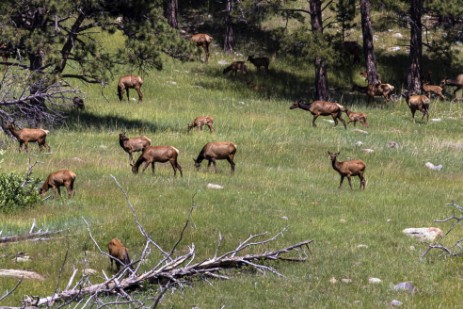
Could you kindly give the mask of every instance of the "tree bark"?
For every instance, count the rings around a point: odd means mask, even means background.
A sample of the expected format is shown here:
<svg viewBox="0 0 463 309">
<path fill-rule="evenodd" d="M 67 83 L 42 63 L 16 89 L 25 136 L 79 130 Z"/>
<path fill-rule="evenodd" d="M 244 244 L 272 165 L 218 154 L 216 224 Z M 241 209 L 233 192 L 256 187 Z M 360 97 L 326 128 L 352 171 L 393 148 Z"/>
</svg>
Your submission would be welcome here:
<svg viewBox="0 0 463 309">
<path fill-rule="evenodd" d="M 421 21 L 422 9 L 423 11 L 421 0 L 411 0 L 409 12 L 410 16 L 410 26 L 411 30 L 410 39 L 409 66 L 410 65 L 407 79 L 408 85 L 408 90 L 410 94 L 414 93 L 419 94 L 421 93 L 421 71 L 422 49 L 422 25 Z"/>
<path fill-rule="evenodd" d="M 363 40 L 363 45 L 365 60 L 367 68 L 367 75 L 368 83 L 376 85 L 379 81 L 378 76 L 376 65 L 376 60 L 374 51 L 373 36 L 373 32 L 371 23 L 370 6 L 370 0 L 361 0 L 361 4 L 360 8 L 361 14 L 361 21 Z"/>
<path fill-rule="evenodd" d="M 178 4 L 177 0 L 167 0 L 166 6 L 165 17 L 167 18 L 169 25 L 173 28 L 178 28 L 178 21 L 177 17 L 178 13 Z"/>
<path fill-rule="evenodd" d="M 234 39 L 234 34 L 232 24 L 231 12 L 232 10 L 232 0 L 227 0 L 226 3 L 226 7 L 225 28 L 225 34 L 224 47 L 224 51 L 227 53 L 232 53 L 233 51 Z"/>
<path fill-rule="evenodd" d="M 318 100 L 326 100 L 328 97 L 327 65 L 325 60 L 322 56 L 317 56 L 315 60 L 315 95 Z M 310 12 L 312 32 L 314 36 L 323 34 L 323 24 L 322 15 L 321 0 L 310 0 L 309 8 Z"/>
</svg>

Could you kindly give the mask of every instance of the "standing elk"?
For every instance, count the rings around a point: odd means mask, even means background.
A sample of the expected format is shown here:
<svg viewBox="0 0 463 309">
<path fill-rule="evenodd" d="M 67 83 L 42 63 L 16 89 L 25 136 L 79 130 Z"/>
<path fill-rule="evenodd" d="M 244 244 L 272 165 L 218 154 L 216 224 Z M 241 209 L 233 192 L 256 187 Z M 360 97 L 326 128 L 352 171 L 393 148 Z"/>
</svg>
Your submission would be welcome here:
<svg viewBox="0 0 463 309">
<path fill-rule="evenodd" d="M 443 94 L 443 87 L 436 85 L 430 85 L 430 84 L 426 82 L 422 82 L 422 88 L 426 95 L 429 99 L 431 98 L 431 94 L 433 94 L 444 100 L 446 99 L 444 95 Z"/>
<path fill-rule="evenodd" d="M 210 142 L 204 145 L 196 159 L 193 158 L 194 164 L 198 171 L 203 160 L 208 160 L 207 172 L 212 163 L 214 166 L 215 171 L 217 174 L 216 160 L 227 160 L 231 167 L 231 174 L 234 174 L 235 168 L 234 157 L 237 149 L 237 145 L 231 142 Z"/>
<path fill-rule="evenodd" d="M 214 130 L 213 125 L 214 121 L 212 116 L 198 116 L 189 124 L 188 125 L 188 131 L 189 133 L 191 129 L 196 128 L 203 130 L 203 126 L 206 125 L 210 129 L 210 133 L 212 133 Z"/>
<path fill-rule="evenodd" d="M 110 261 L 111 269 L 113 269 L 113 260 L 117 270 L 119 272 L 121 266 L 124 267 L 131 264 L 131 261 L 129 255 L 128 250 L 119 239 L 115 238 L 113 238 L 108 244 L 108 250 L 110 257 Z M 131 265 L 129 268 L 132 269 Z"/>
<path fill-rule="evenodd" d="M 125 132 L 123 132 L 119 134 L 119 141 L 120 145 L 124 150 L 126 152 L 129 154 L 129 160 L 131 165 L 133 165 L 133 153 L 136 152 L 142 151 L 146 148 L 151 145 L 151 141 L 148 137 L 144 136 L 132 138 L 129 139 L 125 134 Z"/>
<path fill-rule="evenodd" d="M 132 172 L 136 175 L 138 172 L 139 167 L 144 161 L 145 165 L 142 171 L 144 173 L 148 166 L 151 164 L 152 168 L 152 174 L 155 175 L 155 163 L 158 162 L 162 163 L 169 162 L 173 168 L 174 174 L 174 178 L 176 175 L 176 171 L 179 170 L 181 176 L 183 177 L 182 168 L 177 160 L 179 154 L 179 150 L 172 146 L 150 146 L 145 148 L 140 156 L 134 165 L 132 165 Z"/>
<path fill-rule="evenodd" d="M 141 77 L 136 75 L 127 75 L 119 78 L 117 90 L 118 92 L 118 96 L 121 102 L 123 99 L 124 91 L 125 89 L 128 101 L 129 102 L 130 102 L 129 91 L 130 88 L 133 88 L 137 91 L 139 99 L 138 98 L 139 103 L 141 103 L 143 98 L 143 95 L 141 91 L 141 88 L 143 84 L 143 81 Z"/>
<path fill-rule="evenodd" d="M 14 137 L 18 140 L 19 144 L 19 150 L 20 152 L 24 145 L 24 150 L 28 151 L 28 142 L 37 142 L 41 151 L 44 148 L 50 151 L 50 146 L 46 142 L 46 137 L 49 132 L 48 130 L 40 129 L 32 129 L 26 128 L 20 129 L 15 126 L 14 123 L 8 122 L 5 124 L 5 128 L 9 130 Z"/>
<path fill-rule="evenodd" d="M 366 121 L 367 117 L 368 116 L 364 113 L 360 112 L 353 112 L 347 109 L 346 110 L 345 112 L 349 119 L 347 123 L 348 124 L 352 122 L 354 123 L 354 127 L 356 126 L 356 122 L 358 121 L 365 127 L 369 126 L 368 125 Z"/>
<path fill-rule="evenodd" d="M 208 63 L 209 55 L 209 47 L 212 41 L 213 41 L 213 37 L 207 34 L 204 34 L 200 33 L 198 34 L 194 34 L 191 38 L 192 41 L 199 47 L 203 47 L 205 51 L 205 63 Z"/>
<path fill-rule="evenodd" d="M 254 56 L 248 56 L 247 60 L 253 64 L 256 68 L 259 71 L 262 66 L 264 68 L 267 73 L 270 61 L 268 57 L 260 57 L 254 58 Z"/>
<path fill-rule="evenodd" d="M 457 91 L 463 88 L 463 74 L 459 74 L 456 78 L 457 79 L 445 79 L 441 81 L 441 85 L 439 86 L 443 87 L 447 85 L 451 86 L 455 86 L 457 87 L 454 91 L 453 95 L 455 96 Z"/>
<path fill-rule="evenodd" d="M 388 101 L 392 100 L 391 99 L 391 96 L 395 88 L 395 87 L 390 84 L 384 83 L 380 83 L 376 84 L 370 84 L 367 86 L 368 88 L 367 92 L 368 100 L 367 104 L 369 104 L 372 99 L 376 96 L 383 96 L 385 105 Z"/>
<path fill-rule="evenodd" d="M 232 63 L 223 70 L 223 74 L 227 74 L 228 72 L 233 71 L 234 75 L 239 71 L 244 75 L 248 74 L 247 67 L 244 61 L 233 61 Z"/>
<path fill-rule="evenodd" d="M 69 198 L 74 196 L 74 183 L 76 178 L 76 174 L 72 171 L 67 169 L 63 169 L 49 174 L 39 192 L 43 197 L 50 188 L 51 188 L 55 196 L 61 194 L 60 187 L 64 186 L 66 188 L 67 192 Z"/>
<path fill-rule="evenodd" d="M 342 117 L 342 112 L 346 111 L 345 107 L 335 102 L 323 101 L 318 100 L 306 105 L 303 100 L 298 100 L 289 107 L 292 109 L 298 108 L 309 111 L 313 115 L 313 119 L 312 123 L 314 127 L 316 127 L 315 120 L 320 116 L 330 116 L 333 118 L 335 125 L 333 126 L 338 126 L 338 118 L 343 124 L 346 130 L 347 128 L 346 123 Z"/>
<path fill-rule="evenodd" d="M 328 154 L 332 163 L 332 167 L 340 174 L 341 178 L 339 188 L 340 189 L 342 185 L 344 178 L 347 177 L 350 188 L 352 189 L 351 176 L 358 176 L 360 179 L 360 189 L 365 189 L 366 183 L 365 179 L 364 174 L 366 168 L 366 164 L 361 160 L 357 160 L 345 161 L 341 162 L 337 161 L 337 157 L 341 152 L 332 153 L 328 150 Z"/>
<path fill-rule="evenodd" d="M 429 110 L 430 100 L 427 96 L 423 95 L 418 95 L 400 94 L 405 97 L 407 105 L 408 105 L 412 114 L 413 122 L 415 122 L 415 112 L 418 110 L 423 113 L 422 120 L 421 118 L 422 121 L 426 115 L 427 119 L 426 121 L 428 121 L 429 117 Z"/>
</svg>

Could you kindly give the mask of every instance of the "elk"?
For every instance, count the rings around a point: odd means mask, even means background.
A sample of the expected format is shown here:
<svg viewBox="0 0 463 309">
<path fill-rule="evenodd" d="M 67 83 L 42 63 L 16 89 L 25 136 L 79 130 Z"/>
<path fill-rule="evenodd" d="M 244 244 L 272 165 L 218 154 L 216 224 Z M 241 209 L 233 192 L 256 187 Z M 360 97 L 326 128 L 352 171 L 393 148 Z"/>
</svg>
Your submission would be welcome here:
<svg viewBox="0 0 463 309">
<path fill-rule="evenodd" d="M 376 84 L 370 84 L 367 86 L 368 90 L 367 89 L 368 103 L 367 101 L 368 105 L 372 99 L 376 96 L 383 96 L 385 105 L 391 99 L 390 97 L 393 92 L 395 88 L 395 87 L 389 84 L 385 83 L 380 83 Z"/>
<path fill-rule="evenodd" d="M 213 125 L 214 121 L 212 116 L 198 116 L 189 124 L 188 125 L 188 132 L 190 132 L 190 130 L 194 128 L 198 128 L 201 130 L 203 130 L 203 126 L 206 125 L 210 129 L 210 133 L 212 133 L 214 130 Z"/>
<path fill-rule="evenodd" d="M 194 34 L 191 38 L 192 41 L 199 47 L 203 47 L 205 51 L 205 63 L 208 63 L 209 55 L 209 47 L 213 39 L 213 37 L 207 34 L 204 34 L 200 33 L 198 34 Z"/>
<path fill-rule="evenodd" d="M 441 85 L 439 86 L 443 87 L 447 85 L 451 86 L 455 86 L 457 87 L 454 91 L 453 95 L 455 96 L 457 91 L 463 88 L 463 74 L 459 74 L 456 79 L 445 79 L 441 81 Z"/>
<path fill-rule="evenodd" d="M 356 122 L 358 121 L 365 127 L 369 126 L 368 125 L 366 121 L 367 116 L 365 113 L 359 112 L 353 112 L 347 109 L 346 108 L 345 112 L 349 119 L 347 123 L 348 124 L 352 122 L 354 123 L 354 127 L 356 126 Z"/>
<path fill-rule="evenodd" d="M 316 128 L 315 120 L 320 116 L 330 116 L 333 118 L 335 125 L 333 126 L 337 126 L 338 120 L 342 122 L 346 130 L 347 128 L 346 123 L 342 117 L 342 112 L 346 112 L 346 108 L 338 103 L 318 100 L 311 103 L 312 104 L 307 104 L 302 100 L 298 100 L 290 106 L 290 109 L 300 108 L 309 111 L 313 116 L 312 124 Z"/>
<path fill-rule="evenodd" d="M 119 239 L 115 238 L 114 238 L 109 241 L 108 246 L 108 250 L 110 257 L 110 261 L 111 269 L 113 269 L 113 260 L 118 272 L 119 272 L 121 266 L 126 267 L 124 266 L 129 266 L 130 269 L 134 269 L 130 266 L 131 263 L 129 255 L 128 250 Z"/>
<path fill-rule="evenodd" d="M 232 63 L 223 70 L 223 74 L 227 74 L 228 72 L 233 71 L 235 76 L 238 71 L 239 71 L 244 75 L 248 74 L 247 73 L 247 67 L 244 61 L 233 61 Z"/>
<path fill-rule="evenodd" d="M 142 153 L 134 165 L 132 165 L 132 172 L 136 175 L 138 172 L 139 167 L 144 161 L 145 165 L 142 171 L 144 173 L 148 166 L 151 164 L 152 168 L 152 174 L 155 175 L 155 163 L 158 162 L 162 163 L 169 162 L 173 168 L 174 174 L 174 178 L 176 175 L 176 171 L 179 170 L 181 176 L 183 177 L 182 168 L 177 160 L 179 152 L 179 150 L 172 146 L 149 146 L 144 149 Z"/>
<path fill-rule="evenodd" d="M 55 197 L 57 195 L 61 195 L 60 188 L 64 186 L 66 188 L 67 192 L 69 198 L 74 196 L 74 183 L 76 178 L 76 174 L 72 171 L 67 169 L 62 169 L 64 170 L 59 170 L 48 175 L 48 176 L 41 188 L 39 192 L 43 197 L 51 187 Z"/>
<path fill-rule="evenodd" d="M 203 160 L 208 160 L 207 172 L 212 163 L 214 166 L 215 171 L 217 174 L 216 160 L 227 160 L 231 167 L 231 174 L 234 175 L 235 168 L 234 157 L 237 149 L 237 145 L 231 142 L 210 142 L 204 145 L 196 159 L 193 158 L 194 164 L 198 171 Z"/>
<path fill-rule="evenodd" d="M 342 185 L 344 178 L 347 177 L 351 191 L 352 189 L 351 176 L 358 176 L 360 179 L 360 189 L 365 189 L 366 182 L 364 174 L 366 168 L 366 164 L 361 160 L 357 160 L 345 161 L 341 162 L 337 161 L 337 157 L 341 152 L 333 153 L 328 150 L 328 154 L 332 163 L 332 167 L 340 174 L 341 178 L 339 188 L 340 189 Z"/>
<path fill-rule="evenodd" d="M 423 95 L 418 95 L 400 94 L 405 97 L 407 105 L 408 105 L 412 114 L 413 121 L 415 122 L 415 112 L 418 110 L 423 113 L 422 119 L 422 121 L 426 115 L 427 119 L 428 122 L 429 117 L 429 110 L 430 100 L 427 96 Z"/>
<path fill-rule="evenodd" d="M 431 94 L 435 94 L 436 95 L 440 98 L 444 100 L 446 99 L 444 95 L 443 94 L 443 87 L 436 85 L 429 85 L 429 83 L 425 82 L 422 83 L 422 88 L 428 98 L 431 98 Z"/>
<path fill-rule="evenodd" d="M 73 99 L 73 103 L 74 107 L 78 110 L 85 110 L 85 105 L 83 99 L 79 97 L 75 96 Z"/>
<path fill-rule="evenodd" d="M 133 165 L 133 153 L 136 152 L 142 151 L 147 147 L 151 145 L 151 141 L 148 137 L 144 136 L 139 137 L 129 138 L 125 135 L 125 132 L 123 132 L 119 134 L 119 141 L 120 145 L 129 155 L 130 164 Z"/>
<path fill-rule="evenodd" d="M 137 92 L 139 97 L 139 103 L 141 103 L 143 98 L 143 95 L 141 91 L 141 88 L 143 84 L 143 81 L 141 77 L 136 75 L 127 75 L 119 78 L 117 90 L 118 92 L 118 96 L 121 102 L 123 99 L 123 93 L 125 89 L 128 101 L 129 102 L 130 102 L 129 91 L 130 88 L 134 88 Z"/>
<path fill-rule="evenodd" d="M 254 56 L 248 56 L 247 60 L 253 64 L 259 72 L 261 66 L 262 67 L 264 68 L 267 73 L 268 71 L 269 63 L 270 61 L 268 57 L 262 57 L 254 58 Z"/>
<path fill-rule="evenodd" d="M 14 123 L 8 122 L 5 126 L 18 141 L 19 143 L 19 150 L 20 152 L 24 145 L 24 150 L 28 151 L 28 142 L 36 142 L 39 146 L 40 151 L 45 147 L 50 152 L 50 146 L 46 142 L 46 137 L 49 132 L 48 130 L 40 129 L 34 129 L 26 128 L 20 129 L 15 126 Z"/>
</svg>

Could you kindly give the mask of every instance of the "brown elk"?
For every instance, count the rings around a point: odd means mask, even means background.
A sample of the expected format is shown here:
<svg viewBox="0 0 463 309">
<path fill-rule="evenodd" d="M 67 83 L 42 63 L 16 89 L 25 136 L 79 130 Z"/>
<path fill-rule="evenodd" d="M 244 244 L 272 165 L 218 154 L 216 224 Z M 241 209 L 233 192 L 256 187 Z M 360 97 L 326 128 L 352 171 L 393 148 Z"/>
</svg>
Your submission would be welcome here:
<svg viewBox="0 0 463 309">
<path fill-rule="evenodd" d="M 392 100 L 391 99 L 391 96 L 395 88 L 395 87 L 389 84 L 385 83 L 380 83 L 376 84 L 369 84 L 367 87 L 368 105 L 372 99 L 376 96 L 383 96 L 385 105 L 388 101 Z"/>
<path fill-rule="evenodd" d="M 223 74 L 226 74 L 232 70 L 235 76 L 238 71 L 240 72 L 244 75 L 246 75 L 248 71 L 247 72 L 247 67 L 244 61 L 233 61 L 232 63 L 223 70 Z"/>
<path fill-rule="evenodd" d="M 330 116 L 333 118 L 335 125 L 333 126 L 337 126 L 338 120 L 342 122 L 345 128 L 347 129 L 346 123 L 342 117 L 342 112 L 346 112 L 346 108 L 338 103 L 318 100 L 306 105 L 303 100 L 298 100 L 290 106 L 290 109 L 300 108 L 309 111 L 313 116 L 312 124 L 316 128 L 315 120 L 320 116 Z"/>
<path fill-rule="evenodd" d="M 73 104 L 76 109 L 81 110 L 85 110 L 85 105 L 83 99 L 79 97 L 75 96 L 73 99 Z"/>
<path fill-rule="evenodd" d="M 143 98 L 143 95 L 141 91 L 141 88 L 143 84 L 143 81 L 141 77 L 136 75 L 127 75 L 119 78 L 117 90 L 118 92 L 118 96 L 121 102 L 123 100 L 124 90 L 126 91 L 127 98 L 130 103 L 129 90 L 130 88 L 134 88 L 137 91 L 139 99 L 139 103 L 141 103 Z"/>
<path fill-rule="evenodd" d="M 205 51 L 205 63 L 208 63 L 209 55 L 209 47 L 212 41 L 213 41 L 213 37 L 207 34 L 204 34 L 200 33 L 198 34 L 194 34 L 191 38 L 192 41 L 199 47 L 203 47 Z"/>
<path fill-rule="evenodd" d="M 76 178 L 76 174 L 72 171 L 67 169 L 63 169 L 49 174 L 47 178 L 41 188 L 39 192 L 42 196 L 46 194 L 47 191 L 51 188 L 55 196 L 60 194 L 60 187 L 65 187 L 69 198 L 74 195 L 74 183 Z"/>
<path fill-rule="evenodd" d="M 129 255 L 128 250 L 119 239 L 115 238 L 113 238 L 108 244 L 108 250 L 110 257 L 110 261 L 111 269 L 113 269 L 113 261 L 116 266 L 117 270 L 118 271 L 119 271 L 121 266 L 124 267 L 129 265 L 129 268 L 132 269 L 130 265 L 131 263 Z"/>
<path fill-rule="evenodd" d="M 227 160 L 231 167 L 231 174 L 233 174 L 235 170 L 235 166 L 234 157 L 237 149 L 237 145 L 231 142 L 210 142 L 204 145 L 196 159 L 193 159 L 196 169 L 199 170 L 202 160 L 208 160 L 208 164 L 207 169 L 208 170 L 212 163 L 214 166 L 215 172 L 217 172 L 216 164 L 216 160 Z"/>
<path fill-rule="evenodd" d="M 429 110 L 430 100 L 427 96 L 423 95 L 418 95 L 400 94 L 405 97 L 407 105 L 408 105 L 412 114 L 413 121 L 415 122 L 415 112 L 418 110 L 423 113 L 422 119 L 422 121 L 426 115 L 427 119 L 428 122 L 429 117 Z"/>
<path fill-rule="evenodd" d="M 349 119 L 347 123 L 348 124 L 352 122 L 354 123 L 354 127 L 356 126 L 356 122 L 358 121 L 365 127 L 369 126 L 368 125 L 366 121 L 367 120 L 367 116 L 365 113 L 359 112 L 353 112 L 347 109 L 346 110 L 346 115 L 347 115 Z"/>
<path fill-rule="evenodd" d="M 24 150 L 28 151 L 28 142 L 37 142 L 41 150 L 44 148 L 50 151 L 50 146 L 46 142 L 46 137 L 49 132 L 48 130 L 40 129 L 34 129 L 26 128 L 20 129 L 16 127 L 13 123 L 7 122 L 5 126 L 18 141 L 19 143 L 19 150 L 20 152 L 24 145 Z"/>
<path fill-rule="evenodd" d="M 206 125 L 210 129 L 210 133 L 212 133 L 214 130 L 213 126 L 214 120 L 212 116 L 198 116 L 189 124 L 188 125 L 188 132 L 190 132 L 190 130 L 194 128 L 198 128 L 201 130 L 203 130 L 203 126 Z"/>
<path fill-rule="evenodd" d="M 136 152 L 142 151 L 147 147 L 151 145 L 151 141 L 148 137 L 144 136 L 132 138 L 128 138 L 125 134 L 125 132 L 123 132 L 119 134 L 119 141 L 120 145 L 129 155 L 130 164 L 133 165 L 133 153 Z"/>
<path fill-rule="evenodd" d="M 365 189 L 366 183 L 365 179 L 364 174 L 366 168 L 366 164 L 361 160 L 357 160 L 345 161 L 341 162 L 337 161 L 337 157 L 341 152 L 333 153 L 328 150 L 328 154 L 332 163 L 332 167 L 340 174 L 341 178 L 339 188 L 340 189 L 342 185 L 344 178 L 347 177 L 350 188 L 352 189 L 351 176 L 358 176 L 360 179 L 360 189 Z"/>
<path fill-rule="evenodd" d="M 262 57 L 254 58 L 254 56 L 248 56 L 247 60 L 253 64 L 256 68 L 259 71 L 262 66 L 264 68 L 267 73 L 270 61 L 268 57 Z"/>
<path fill-rule="evenodd" d="M 431 98 L 431 94 L 435 94 L 436 95 L 440 98 L 444 100 L 446 99 L 444 95 L 443 94 L 443 87 L 436 85 L 430 85 L 429 83 L 425 82 L 422 83 L 422 88 L 428 98 Z"/>
<path fill-rule="evenodd" d="M 455 96 L 457 91 L 463 88 L 463 74 L 459 74 L 456 79 L 445 79 L 441 81 L 441 85 L 439 86 L 443 87 L 447 85 L 451 86 L 455 86 L 457 87 L 454 91 L 453 95 Z"/>
<path fill-rule="evenodd" d="M 142 171 L 143 173 L 151 163 L 152 169 L 153 176 L 155 172 L 155 163 L 158 162 L 162 163 L 169 162 L 173 168 L 174 174 L 174 178 L 176 175 L 176 171 L 179 170 L 181 176 L 183 177 L 182 168 L 177 160 L 179 154 L 179 150 L 172 146 L 149 146 L 144 149 L 142 153 L 134 165 L 132 165 L 132 172 L 137 175 L 139 167 L 144 161 L 145 165 Z"/>
</svg>

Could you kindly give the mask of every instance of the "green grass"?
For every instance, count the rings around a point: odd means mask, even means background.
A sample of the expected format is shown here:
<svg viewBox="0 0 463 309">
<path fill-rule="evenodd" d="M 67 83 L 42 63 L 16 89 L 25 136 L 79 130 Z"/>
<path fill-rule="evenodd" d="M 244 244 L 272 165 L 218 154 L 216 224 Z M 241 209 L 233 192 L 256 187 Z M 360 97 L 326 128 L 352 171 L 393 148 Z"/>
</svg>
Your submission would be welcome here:
<svg viewBox="0 0 463 309">
<path fill-rule="evenodd" d="M 43 178 L 52 171 L 67 167 L 77 173 L 75 198 L 47 200 L 32 209 L 19 213 L 0 216 L 0 228 L 4 236 L 27 232 L 34 218 L 41 229 L 66 229 L 58 240 L 45 242 L 24 242 L 2 246 L 0 257 L 1 268 L 16 268 L 36 271 L 47 279 L 43 282 L 25 280 L 4 305 L 19 305 L 24 295 L 49 295 L 56 289 L 60 268 L 68 251 L 58 289 L 64 289 L 74 266 L 82 270 L 84 258 L 88 267 L 99 270 L 92 283 L 102 281 L 101 269 L 109 273 L 109 260 L 100 254 L 91 240 L 82 218 L 89 222 L 92 233 L 103 250 L 110 238 L 117 237 L 124 242 L 135 259 L 140 256 L 144 241 L 138 230 L 126 201 L 110 175 L 114 176 L 127 191 L 141 222 L 149 233 L 164 249 L 169 250 L 178 239 L 194 196 L 195 210 L 179 250 L 183 253 L 187 245 L 195 243 L 197 260 L 214 255 L 220 232 L 225 238 L 223 250 L 230 250 L 249 235 L 266 231 L 274 234 L 289 225 L 285 235 L 264 249 L 276 249 L 307 239 L 314 240 L 306 263 L 268 262 L 286 277 L 259 274 L 245 268 L 226 272 L 232 278 L 227 281 L 195 281 L 191 286 L 166 294 L 161 307 L 240 308 L 382 308 L 395 298 L 401 300 L 406 308 L 459 308 L 463 302 L 460 259 L 445 259 L 434 252 L 422 261 L 419 256 L 426 247 L 401 234 L 405 227 L 437 226 L 446 231 L 450 224 L 437 224 L 432 221 L 450 215 L 446 203 L 463 200 L 461 185 L 463 165 L 461 158 L 463 106 L 433 100 L 430 114 L 441 121 L 413 122 L 407 106 L 402 100 L 379 110 L 379 104 L 366 108 L 364 97 L 344 95 L 341 103 L 368 114 L 367 135 L 339 126 L 335 128 L 327 117 L 319 117 L 317 129 L 311 126 L 311 115 L 301 110 L 288 110 L 293 97 L 304 95 L 313 75 L 313 68 L 292 67 L 281 60 L 275 60 L 269 75 L 257 74 L 251 67 L 251 76 L 276 92 L 270 100 L 246 88 L 241 76 L 222 76 L 222 67 L 216 63 L 223 55 L 214 53 L 209 65 L 167 60 L 163 71 L 150 73 L 144 76 L 144 103 L 117 101 L 115 80 L 103 92 L 95 86 L 84 87 L 87 111 L 71 115 L 66 125 L 51 130 L 48 141 L 52 148 L 51 153 L 40 153 L 33 144 L 29 153 L 17 153 L 17 143 L 2 136 L 5 151 L 1 171 L 25 173 L 28 159 L 44 162 L 34 167 L 34 175 Z M 148 135 L 155 145 L 172 145 L 180 150 L 179 163 L 183 166 L 184 177 L 174 179 L 170 165 L 157 164 L 156 175 L 131 173 L 127 155 L 118 144 L 118 133 L 124 129 L 129 136 Z M 206 172 L 206 162 L 198 173 L 194 168 L 192 160 L 207 141 L 233 141 L 238 145 L 236 174 L 230 177 L 228 162 L 218 161 L 218 173 Z M 358 177 L 353 180 L 354 190 L 350 190 L 347 183 L 338 191 L 339 176 L 331 167 L 326 151 L 341 151 L 340 160 L 361 159 L 366 162 L 367 189 L 358 191 Z M 216 132 L 211 135 L 207 130 L 187 133 L 187 125 L 196 115 L 214 115 Z M 402 281 L 412 281 L 419 290 L 414 296 L 392 291 L 391 286 Z M 18 252 L 24 252 L 33 259 L 29 264 L 17 264 L 11 258 Z M 0 278 L 0 294 L 13 287 L 17 280 Z M 430 171 L 423 166 L 428 161 L 445 166 L 441 172 Z M 450 246 L 462 233 L 457 230 L 441 241 Z M 352 284 L 330 283 L 331 277 L 352 279 Z M 224 190 L 206 190 L 208 182 L 224 185 Z M 384 281 L 378 285 L 368 285 L 368 277 L 378 277 Z M 387 147 L 388 141 L 396 141 L 401 146 L 395 150 Z M 142 297 L 154 297 L 153 291 L 145 291 Z M 373 148 L 375 152 L 367 155 L 362 148 Z M 155 263 L 158 253 L 149 261 Z M 356 147 L 358 140 L 365 144 Z"/>
</svg>

